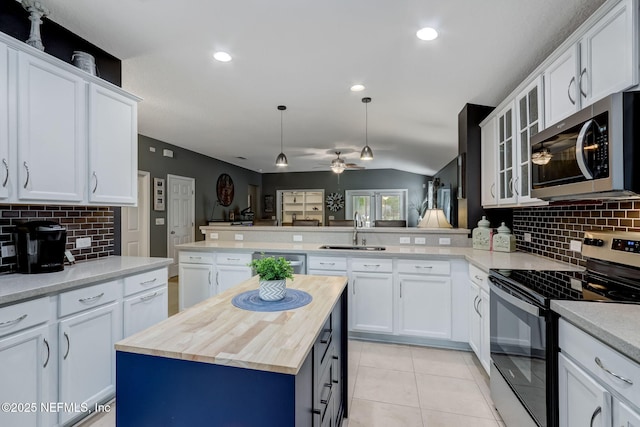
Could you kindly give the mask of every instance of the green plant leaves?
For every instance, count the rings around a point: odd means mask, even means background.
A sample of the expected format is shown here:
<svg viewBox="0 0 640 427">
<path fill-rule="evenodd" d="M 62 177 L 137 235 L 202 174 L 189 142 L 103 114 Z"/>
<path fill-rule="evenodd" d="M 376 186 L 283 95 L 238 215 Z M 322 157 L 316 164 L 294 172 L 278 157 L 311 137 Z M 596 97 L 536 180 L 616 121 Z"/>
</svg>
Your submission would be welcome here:
<svg viewBox="0 0 640 427">
<path fill-rule="evenodd" d="M 281 257 L 276 258 L 272 257 L 266 257 L 259 259 L 255 259 L 249 264 L 255 271 L 259 275 L 261 280 L 282 280 L 288 278 L 293 280 L 293 268 L 285 258 Z"/>
</svg>

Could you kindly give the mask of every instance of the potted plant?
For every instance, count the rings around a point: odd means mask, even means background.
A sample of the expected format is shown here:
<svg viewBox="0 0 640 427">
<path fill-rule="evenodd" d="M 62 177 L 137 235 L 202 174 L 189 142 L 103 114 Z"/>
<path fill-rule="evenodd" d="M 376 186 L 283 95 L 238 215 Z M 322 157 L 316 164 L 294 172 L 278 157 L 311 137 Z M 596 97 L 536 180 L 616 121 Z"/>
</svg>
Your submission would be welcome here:
<svg viewBox="0 0 640 427">
<path fill-rule="evenodd" d="M 262 300 L 269 301 L 277 301 L 285 298 L 286 288 L 286 278 L 293 279 L 293 269 L 289 261 L 282 257 L 263 257 L 259 259 L 255 259 L 249 264 L 260 278 L 259 296 Z"/>
</svg>

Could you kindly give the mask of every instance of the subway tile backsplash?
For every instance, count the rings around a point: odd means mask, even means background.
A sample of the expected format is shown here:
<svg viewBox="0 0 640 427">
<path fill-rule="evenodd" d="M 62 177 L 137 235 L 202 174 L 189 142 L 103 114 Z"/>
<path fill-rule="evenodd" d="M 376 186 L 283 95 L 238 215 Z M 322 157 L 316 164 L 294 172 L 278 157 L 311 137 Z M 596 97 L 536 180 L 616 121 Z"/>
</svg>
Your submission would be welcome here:
<svg viewBox="0 0 640 427">
<path fill-rule="evenodd" d="M 522 208 L 513 210 L 513 232 L 516 236 L 517 242 L 517 249 L 561 261 L 577 265 L 585 266 L 586 262 L 580 253 L 569 250 L 571 240 L 583 240 L 585 230 L 592 230 L 631 231 L 640 232 L 640 200 L 624 200 L 622 201 L 586 201 L 581 203 L 575 202 L 571 204 L 558 204 L 551 206 Z M 524 242 L 524 233 L 532 233 L 532 242 Z"/>
<path fill-rule="evenodd" d="M 114 213 L 111 207 L 57 206 L 25 205 L 0 205 L 0 244 L 4 246 L 14 244 L 12 235 L 15 225 L 24 222 L 34 220 L 49 220 L 58 222 L 67 229 L 67 249 L 71 251 L 77 261 L 81 261 L 114 255 Z M 15 270 L 16 262 L 16 256 L 0 258 L 0 272 L 9 272 Z M 75 249 L 76 238 L 91 237 L 91 247 Z"/>
</svg>

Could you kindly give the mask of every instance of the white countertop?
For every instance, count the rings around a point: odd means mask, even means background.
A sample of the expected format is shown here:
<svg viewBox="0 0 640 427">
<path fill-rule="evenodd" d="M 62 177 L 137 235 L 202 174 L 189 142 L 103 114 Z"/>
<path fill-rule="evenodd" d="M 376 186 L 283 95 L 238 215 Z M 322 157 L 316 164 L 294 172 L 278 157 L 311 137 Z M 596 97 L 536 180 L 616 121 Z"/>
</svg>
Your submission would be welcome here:
<svg viewBox="0 0 640 427">
<path fill-rule="evenodd" d="M 174 261 L 168 258 L 132 257 L 111 256 L 83 262 L 69 266 L 65 265 L 64 270 L 59 272 L 32 274 L 11 273 L 0 277 L 0 306 L 18 301 L 56 293 L 95 282 L 107 280 L 167 266 Z"/>
<path fill-rule="evenodd" d="M 466 247 L 428 246 L 397 246 L 385 245 L 386 251 L 320 249 L 321 244 L 315 243 L 289 243 L 222 241 L 200 241 L 192 243 L 177 245 L 176 248 L 180 250 L 206 251 L 269 252 L 282 252 L 286 253 L 303 252 L 309 254 L 327 256 L 344 256 L 349 255 L 361 257 L 403 257 L 420 259 L 421 258 L 463 258 L 486 271 L 492 268 L 505 269 L 560 270 L 583 270 L 583 268 L 573 265 L 556 261 L 528 253 L 522 252 L 507 253 L 478 250 Z"/>
<path fill-rule="evenodd" d="M 225 224 L 210 224 L 205 226 L 201 226 L 199 230 L 210 231 L 228 231 L 232 230 L 237 232 L 244 231 L 257 231 L 306 232 L 310 232 L 325 233 L 329 231 L 342 232 L 353 232 L 353 226 L 319 226 L 315 227 L 305 226 L 264 226 L 242 225 L 233 225 L 227 223 Z M 471 233 L 471 230 L 459 228 L 428 228 L 406 227 L 361 227 L 356 230 L 361 233 L 392 233 L 415 234 L 459 234 L 466 235 Z"/>
</svg>

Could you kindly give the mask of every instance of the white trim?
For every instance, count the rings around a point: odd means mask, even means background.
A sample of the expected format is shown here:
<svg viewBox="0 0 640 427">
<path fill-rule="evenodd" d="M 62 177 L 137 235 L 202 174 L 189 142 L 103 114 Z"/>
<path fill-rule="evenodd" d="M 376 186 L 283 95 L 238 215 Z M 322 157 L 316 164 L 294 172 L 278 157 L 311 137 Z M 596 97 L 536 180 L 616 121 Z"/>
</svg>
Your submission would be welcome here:
<svg viewBox="0 0 640 427">
<path fill-rule="evenodd" d="M 166 197 L 166 207 L 167 217 L 166 221 L 167 257 L 170 257 L 171 253 L 170 248 L 170 225 L 172 222 L 172 213 L 171 200 L 169 190 L 171 187 L 171 180 L 176 179 L 187 180 L 191 181 L 192 192 L 191 199 L 191 241 L 194 241 L 195 237 L 195 178 L 168 174 L 167 175 L 165 190 L 167 192 Z M 176 260 L 175 264 L 169 265 L 169 277 L 177 276 L 178 272 L 178 261 Z"/>
<path fill-rule="evenodd" d="M 137 196 L 137 208 L 141 210 L 145 213 L 141 227 L 143 230 L 143 237 L 140 243 L 144 245 L 139 252 L 139 256 L 150 256 L 150 211 L 151 207 L 150 202 L 150 173 L 146 171 L 141 171 L 139 170 L 136 175 L 136 187 L 137 185 L 137 178 L 142 176 L 143 180 L 142 191 L 138 191 Z M 121 254 L 124 256 L 129 255 L 125 249 L 124 238 L 124 227 L 121 227 Z M 121 212 L 121 226 L 126 213 L 126 209 L 130 209 L 132 207 L 123 206 Z"/>
</svg>

